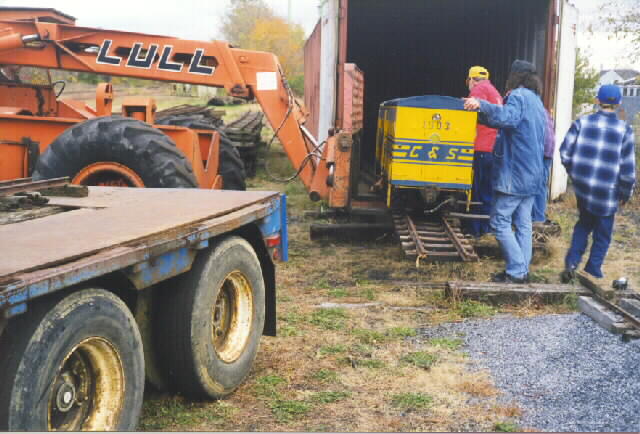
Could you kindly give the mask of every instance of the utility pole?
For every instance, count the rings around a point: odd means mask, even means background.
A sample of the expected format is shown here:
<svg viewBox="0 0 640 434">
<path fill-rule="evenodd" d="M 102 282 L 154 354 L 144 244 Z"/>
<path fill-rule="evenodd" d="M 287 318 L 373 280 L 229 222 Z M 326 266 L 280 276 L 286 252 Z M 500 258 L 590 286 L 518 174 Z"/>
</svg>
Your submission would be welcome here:
<svg viewBox="0 0 640 434">
<path fill-rule="evenodd" d="M 292 23 L 292 0 L 288 0 L 288 22 L 291 23 Z"/>
</svg>

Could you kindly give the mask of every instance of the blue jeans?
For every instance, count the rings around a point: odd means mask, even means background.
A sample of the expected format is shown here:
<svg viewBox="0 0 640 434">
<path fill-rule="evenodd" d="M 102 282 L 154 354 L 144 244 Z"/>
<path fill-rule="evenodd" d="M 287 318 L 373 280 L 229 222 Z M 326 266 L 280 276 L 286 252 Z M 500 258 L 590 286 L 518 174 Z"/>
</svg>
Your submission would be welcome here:
<svg viewBox="0 0 640 434">
<path fill-rule="evenodd" d="M 475 152 L 473 164 L 473 173 L 472 200 L 475 202 L 482 202 L 482 205 L 473 205 L 470 211 L 474 214 L 490 215 L 493 194 L 492 181 L 493 155 L 491 152 Z M 465 224 L 466 231 L 476 237 L 484 234 L 490 232 L 490 227 L 489 222 L 481 220 L 468 220 Z"/>
<path fill-rule="evenodd" d="M 532 220 L 535 222 L 542 222 L 546 221 L 546 210 L 548 195 L 548 182 L 550 174 L 550 170 L 553 160 L 550 158 L 544 158 L 544 163 L 543 167 L 544 173 L 544 184 L 541 190 L 535 196 L 534 205 L 533 203 Z"/>
<path fill-rule="evenodd" d="M 506 264 L 506 273 L 512 277 L 523 278 L 529 273 L 529 266 L 532 256 L 532 208 L 535 196 L 517 196 L 494 191 L 494 199 L 491 214 L 490 224 L 501 247 Z M 512 223 L 515 227 L 515 235 L 512 229 Z"/>
<path fill-rule="evenodd" d="M 579 218 L 574 228 L 571 245 L 565 259 L 565 266 L 568 268 L 577 268 L 587 247 L 589 234 L 593 233 L 593 241 L 588 261 L 584 269 L 586 272 L 598 278 L 603 278 L 601 267 L 605 258 L 611 241 L 614 223 L 615 214 L 610 216 L 597 216 L 586 210 L 582 201 L 578 199 Z"/>
</svg>

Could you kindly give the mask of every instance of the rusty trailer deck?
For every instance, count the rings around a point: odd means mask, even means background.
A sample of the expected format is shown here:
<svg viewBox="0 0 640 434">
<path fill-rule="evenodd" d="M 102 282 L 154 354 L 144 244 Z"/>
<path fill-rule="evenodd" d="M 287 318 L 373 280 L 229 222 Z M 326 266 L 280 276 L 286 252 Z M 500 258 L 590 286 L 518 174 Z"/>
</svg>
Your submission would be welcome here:
<svg viewBox="0 0 640 434">
<path fill-rule="evenodd" d="M 8 317 L 26 310 L 25 302 L 38 296 L 118 270 L 129 267 L 131 273 L 140 273 L 149 268 L 147 260 L 165 255 L 179 255 L 168 262 L 190 267 L 192 258 L 180 258 L 187 251 L 206 247 L 209 239 L 262 219 L 261 225 L 269 225 L 268 219 L 277 219 L 276 226 L 286 228 L 281 207 L 286 210 L 279 193 L 250 191 L 246 192 L 191 189 L 138 189 L 99 187 L 89 187 L 89 196 L 84 198 L 52 197 L 48 206 L 61 206 L 67 211 L 37 219 L 0 226 L 0 252 L 3 258 L 0 262 L 0 311 L 5 310 Z M 153 282 L 153 277 L 149 277 L 145 283 Z"/>
</svg>

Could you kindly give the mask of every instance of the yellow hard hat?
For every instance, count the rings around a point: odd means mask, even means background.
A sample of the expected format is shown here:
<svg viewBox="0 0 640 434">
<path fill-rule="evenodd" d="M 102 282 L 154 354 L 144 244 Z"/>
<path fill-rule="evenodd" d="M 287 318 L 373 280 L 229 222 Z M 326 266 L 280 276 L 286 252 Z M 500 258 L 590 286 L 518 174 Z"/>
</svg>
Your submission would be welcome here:
<svg viewBox="0 0 640 434">
<path fill-rule="evenodd" d="M 471 78 L 480 78 L 489 79 L 489 71 L 485 68 L 481 66 L 474 66 L 469 69 L 469 72 L 468 77 Z"/>
</svg>

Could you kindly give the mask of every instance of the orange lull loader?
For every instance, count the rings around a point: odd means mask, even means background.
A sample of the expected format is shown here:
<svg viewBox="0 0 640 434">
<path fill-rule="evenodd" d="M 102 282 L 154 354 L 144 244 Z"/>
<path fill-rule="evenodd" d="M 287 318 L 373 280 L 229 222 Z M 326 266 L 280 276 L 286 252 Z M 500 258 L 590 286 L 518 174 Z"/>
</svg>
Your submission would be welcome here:
<svg viewBox="0 0 640 434">
<path fill-rule="evenodd" d="M 0 85 L 0 181 L 30 177 L 44 179 L 68 176 L 76 184 L 145 187 L 197 187 L 211 189 L 245 189 L 244 170 L 238 153 L 219 131 L 157 124 L 154 119 L 156 106 L 152 97 L 127 97 L 122 100 L 122 114 L 112 114 L 113 88 L 108 82 L 97 86 L 95 107 L 62 97 L 64 81 L 41 85 L 13 82 L 6 74 Z M 227 43 L 184 40 L 170 37 L 75 26 L 74 18 L 53 9 L 0 8 L 0 65 L 13 65 L 82 72 L 225 88 L 230 95 L 246 99 L 256 99 L 277 135 L 294 167 L 314 200 L 329 198 L 335 173 L 334 155 L 335 137 L 327 144 L 318 144 L 304 126 L 305 113 L 294 98 L 274 54 L 233 48 Z"/>
</svg>

